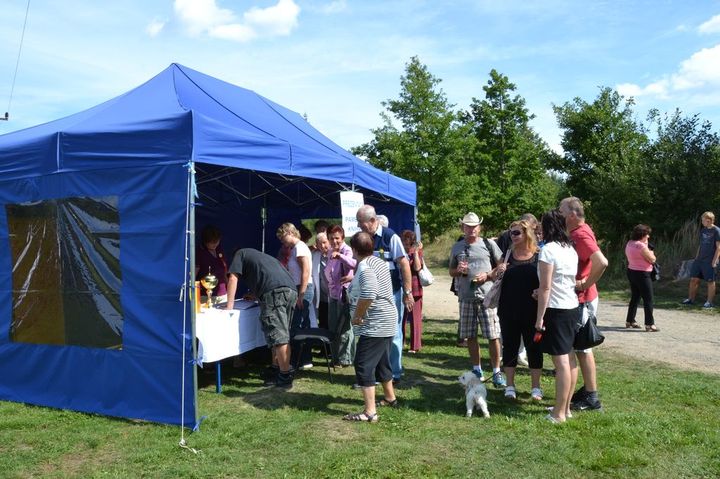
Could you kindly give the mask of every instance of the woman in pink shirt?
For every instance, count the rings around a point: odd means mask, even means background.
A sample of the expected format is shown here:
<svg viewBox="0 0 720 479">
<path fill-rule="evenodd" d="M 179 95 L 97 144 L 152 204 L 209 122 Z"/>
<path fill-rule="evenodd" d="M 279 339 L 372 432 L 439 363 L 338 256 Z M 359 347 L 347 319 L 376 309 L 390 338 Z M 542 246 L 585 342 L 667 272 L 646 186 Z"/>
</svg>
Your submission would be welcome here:
<svg viewBox="0 0 720 479">
<path fill-rule="evenodd" d="M 645 329 L 649 332 L 656 332 L 660 330 L 654 325 L 653 308 L 653 289 L 651 277 L 652 267 L 656 260 L 655 255 L 648 245 L 651 228 L 642 224 L 634 227 L 630 239 L 626 245 L 625 252 L 628 262 L 627 274 L 631 289 L 631 297 L 626 318 L 626 328 L 640 328 L 635 320 L 638 304 L 641 297 L 643 301 L 645 320 Z"/>
</svg>

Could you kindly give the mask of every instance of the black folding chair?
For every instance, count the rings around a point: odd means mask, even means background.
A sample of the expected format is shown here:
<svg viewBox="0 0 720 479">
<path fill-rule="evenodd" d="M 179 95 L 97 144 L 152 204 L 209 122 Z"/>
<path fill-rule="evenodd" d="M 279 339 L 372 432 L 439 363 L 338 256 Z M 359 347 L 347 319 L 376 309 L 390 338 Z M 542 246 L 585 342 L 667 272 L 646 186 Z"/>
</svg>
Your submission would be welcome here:
<svg viewBox="0 0 720 479">
<path fill-rule="evenodd" d="M 291 340 L 294 348 L 299 346 L 299 352 L 296 357 L 294 368 L 298 370 L 300 359 L 302 356 L 303 351 L 306 346 L 311 348 L 314 343 L 320 343 L 322 347 L 327 364 L 329 380 L 332 384 L 332 371 L 334 367 L 331 355 L 332 348 L 331 345 L 334 338 L 334 333 L 327 329 L 323 328 L 310 328 L 299 330 Z"/>
</svg>

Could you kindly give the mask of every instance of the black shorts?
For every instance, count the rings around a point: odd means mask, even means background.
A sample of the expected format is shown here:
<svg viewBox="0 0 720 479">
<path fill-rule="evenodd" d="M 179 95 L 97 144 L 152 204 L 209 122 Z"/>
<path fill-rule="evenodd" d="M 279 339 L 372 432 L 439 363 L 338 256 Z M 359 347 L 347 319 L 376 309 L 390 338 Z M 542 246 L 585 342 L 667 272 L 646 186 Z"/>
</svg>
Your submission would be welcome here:
<svg viewBox="0 0 720 479">
<path fill-rule="evenodd" d="M 580 308 L 564 309 L 547 308 L 544 317 L 544 324 L 546 329 L 541 342 L 541 347 L 543 352 L 554 356 L 568 354 L 572 352 L 575 335 L 579 320 Z"/>
<path fill-rule="evenodd" d="M 354 363 L 357 384 L 364 387 L 375 386 L 375 381 L 386 382 L 392 380 L 393 376 L 389 356 L 393 337 L 374 337 L 360 336 L 357 346 Z"/>
</svg>

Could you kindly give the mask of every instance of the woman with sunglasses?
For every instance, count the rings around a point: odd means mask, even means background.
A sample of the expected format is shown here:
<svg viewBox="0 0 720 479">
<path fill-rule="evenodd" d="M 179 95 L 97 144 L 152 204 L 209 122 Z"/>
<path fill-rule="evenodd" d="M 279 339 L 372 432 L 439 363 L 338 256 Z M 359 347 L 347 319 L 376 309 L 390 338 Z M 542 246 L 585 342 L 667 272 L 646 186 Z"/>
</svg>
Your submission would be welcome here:
<svg viewBox="0 0 720 479">
<path fill-rule="evenodd" d="M 531 399 L 538 401 L 543 398 L 540 382 L 542 366 L 542 353 L 537 344 L 533 342 L 537 304 L 532 294 L 539 286 L 537 272 L 538 248 L 533 228 L 528 221 L 521 220 L 511 223 L 509 230 L 511 243 L 507 269 L 504 274 L 498 312 L 503 341 L 503 366 L 507 381 L 505 397 L 516 400 L 515 373 L 518 362 L 518 353 L 522 339 L 526 347 L 528 362 L 531 374 Z"/>
</svg>

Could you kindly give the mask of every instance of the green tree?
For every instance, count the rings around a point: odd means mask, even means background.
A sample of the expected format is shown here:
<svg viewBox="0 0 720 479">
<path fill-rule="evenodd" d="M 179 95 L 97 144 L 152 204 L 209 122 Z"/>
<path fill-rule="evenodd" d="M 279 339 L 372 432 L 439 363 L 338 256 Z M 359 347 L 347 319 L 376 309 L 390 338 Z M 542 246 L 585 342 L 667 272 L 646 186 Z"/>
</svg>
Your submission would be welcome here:
<svg viewBox="0 0 720 479">
<path fill-rule="evenodd" d="M 398 99 L 381 102 L 385 110 L 380 114 L 384 125 L 372 131 L 374 138 L 369 142 L 352 149 L 353 153 L 366 159 L 375 166 L 415 182 L 417 186 L 418 217 L 423 231 L 432 238 L 447 230 L 474 204 L 479 196 L 478 186 L 484 182 L 478 173 L 468 174 L 467 162 L 474 154 L 476 142 L 468 127 L 460 123 L 444 92 L 439 87 L 440 79 L 433 76 L 417 57 L 412 57 L 401 79 L 401 90 Z"/>
<path fill-rule="evenodd" d="M 516 85 L 506 76 L 492 69 L 487 83 L 483 88 L 485 99 L 473 98 L 469 111 L 461 115 L 464 122 L 471 127 L 478 142 L 478 151 L 470 168 L 489 180 L 483 189 L 484 205 L 483 212 L 488 218 L 487 226 L 496 230 L 505 229 L 510 222 L 526 212 L 540 213 L 557 204 L 558 184 L 547 174 L 546 167 L 556 155 L 528 124 L 535 117 L 527 110 L 525 99 L 515 93 Z"/>
<path fill-rule="evenodd" d="M 658 233 L 673 234 L 683 222 L 690 219 L 697 220 L 702 212 L 716 208 L 720 200 L 720 136 L 712 130 L 711 122 L 701 120 L 698 115 L 686 117 L 678 110 L 671 114 L 662 115 L 654 109 L 647 117 L 653 128 L 654 140 L 646 152 L 648 169 L 646 173 L 651 181 L 654 210 L 647 220 Z"/>
<path fill-rule="evenodd" d="M 587 204 L 590 220 L 600 236 L 610 240 L 618 240 L 624 237 L 633 226 L 649 215 L 654 200 L 652 182 L 647 174 L 648 170 L 646 151 L 649 143 L 644 127 L 633 118 L 633 99 L 626 99 L 611 88 L 602 88 L 597 98 L 591 104 L 579 98 L 560 106 L 553 106 L 560 127 L 563 131 L 561 143 L 565 155 L 554 158 L 550 166 L 566 176 L 566 183 L 569 193 L 580 198 Z"/>
</svg>

